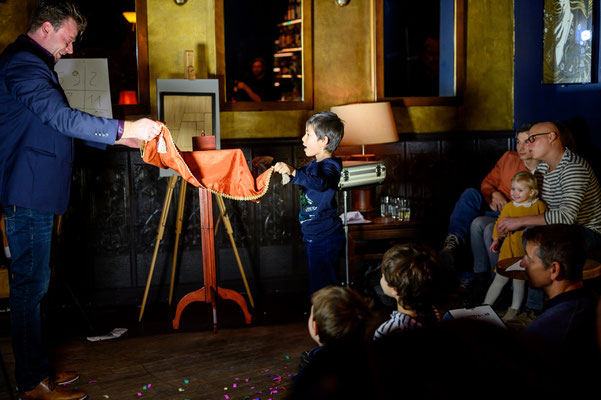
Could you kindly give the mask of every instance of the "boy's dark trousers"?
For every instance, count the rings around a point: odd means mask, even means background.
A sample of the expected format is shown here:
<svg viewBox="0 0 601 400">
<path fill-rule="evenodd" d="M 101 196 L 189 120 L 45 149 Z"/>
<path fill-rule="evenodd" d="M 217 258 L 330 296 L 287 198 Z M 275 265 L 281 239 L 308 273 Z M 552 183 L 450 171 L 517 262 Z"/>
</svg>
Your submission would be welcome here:
<svg viewBox="0 0 601 400">
<path fill-rule="evenodd" d="M 306 241 L 307 260 L 309 269 L 310 289 L 310 295 L 322 288 L 330 285 L 334 285 L 338 283 L 336 272 L 338 268 L 340 256 L 345 244 L 344 232 L 341 230 L 329 236 L 314 239 L 310 241 Z"/>
</svg>

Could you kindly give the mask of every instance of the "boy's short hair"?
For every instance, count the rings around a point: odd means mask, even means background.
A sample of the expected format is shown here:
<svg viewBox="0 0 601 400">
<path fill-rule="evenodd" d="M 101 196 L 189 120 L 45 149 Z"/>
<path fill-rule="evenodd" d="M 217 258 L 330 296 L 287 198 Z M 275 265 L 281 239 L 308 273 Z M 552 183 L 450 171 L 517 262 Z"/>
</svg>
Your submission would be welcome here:
<svg viewBox="0 0 601 400">
<path fill-rule="evenodd" d="M 81 37 L 87 25 L 86 19 L 80 11 L 76 3 L 68 0 L 41 0 L 36 8 L 33 12 L 30 18 L 28 32 L 32 33 L 39 29 L 46 20 L 51 23 L 56 32 L 68 18 L 72 18 L 77 25 L 78 31 L 78 37 Z"/>
<path fill-rule="evenodd" d="M 527 187 L 534 191 L 533 199 L 538 196 L 538 183 L 536 178 L 533 174 L 528 171 L 520 171 L 513 176 L 511 182 L 518 182 L 525 183 Z"/>
<path fill-rule="evenodd" d="M 396 290 L 399 297 L 399 302 L 404 307 L 422 314 L 431 312 L 438 283 L 439 275 L 439 266 L 434 252 L 428 248 L 413 244 L 397 245 L 389 249 L 384 255 L 382 263 L 382 273 L 388 285 Z"/>
<path fill-rule="evenodd" d="M 355 290 L 347 287 L 335 286 L 329 286 L 319 290 L 313 294 L 311 299 L 313 307 L 313 319 L 318 328 L 319 339 L 322 344 L 326 344 L 336 342 L 352 342 L 357 343 L 364 339 L 366 331 L 367 321 L 371 313 L 371 305 L 369 300 L 368 300 Z"/>
<path fill-rule="evenodd" d="M 328 145 L 326 149 L 328 152 L 333 153 L 337 148 L 344 135 L 344 124 L 340 118 L 335 113 L 328 111 L 323 111 L 313 115 L 306 121 L 306 128 L 312 126 L 317 138 L 320 139 L 324 137 L 329 137 Z"/>
</svg>

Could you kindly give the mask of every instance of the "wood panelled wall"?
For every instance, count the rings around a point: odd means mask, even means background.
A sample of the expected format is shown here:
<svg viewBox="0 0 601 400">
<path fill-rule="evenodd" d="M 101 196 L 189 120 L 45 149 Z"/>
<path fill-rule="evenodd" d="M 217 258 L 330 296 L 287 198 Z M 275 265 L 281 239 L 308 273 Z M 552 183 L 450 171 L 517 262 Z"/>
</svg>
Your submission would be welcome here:
<svg viewBox="0 0 601 400">
<path fill-rule="evenodd" d="M 98 306 L 140 303 L 148 275 L 167 185 L 167 178 L 160 178 L 158 169 L 143 162 L 138 151 L 115 147 L 104 152 L 82 146 L 77 149 L 70 207 L 64 217 L 54 257 L 54 272 L 67 281 L 84 305 Z M 377 188 L 378 196 L 385 194 L 405 196 L 411 200 L 412 217 L 423 221 L 431 245 L 439 247 L 446 232 L 448 217 L 459 194 L 467 187 L 479 187 L 480 182 L 504 151 L 512 147 L 513 132 L 457 132 L 405 135 L 396 143 L 370 147 L 368 151 L 377 153 L 387 164 L 387 180 Z M 254 295 L 278 291 L 303 291 L 307 273 L 298 220 L 298 189 L 293 185 L 282 186 L 276 175 L 267 194 L 260 203 L 225 201 L 234 230 L 235 241 Z M 175 304 L 187 292 L 202 287 L 202 262 L 197 189 L 188 185 L 178 260 L 174 298 Z M 180 183 L 178 182 L 171 204 L 164 237 L 160 246 L 148 302 L 165 302 L 168 296 L 175 235 L 175 217 Z M 248 161 L 259 155 L 269 155 L 292 165 L 307 163 L 299 139 L 223 140 L 222 148 L 241 148 Z M 240 291 L 244 290 L 232 248 L 224 228 L 220 223 L 215 237 L 219 285 Z"/>
</svg>

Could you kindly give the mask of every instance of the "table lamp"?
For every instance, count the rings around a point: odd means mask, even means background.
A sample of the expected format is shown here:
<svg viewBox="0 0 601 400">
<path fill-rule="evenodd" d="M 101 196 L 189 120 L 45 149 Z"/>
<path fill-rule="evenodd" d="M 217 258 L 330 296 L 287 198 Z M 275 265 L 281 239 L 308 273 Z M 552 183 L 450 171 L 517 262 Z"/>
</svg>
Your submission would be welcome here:
<svg viewBox="0 0 601 400">
<path fill-rule="evenodd" d="M 365 145 L 389 143 L 398 141 L 398 137 L 395 123 L 391 107 L 389 102 L 377 102 L 373 103 L 358 103 L 331 107 L 330 111 L 336 113 L 343 122 L 345 126 L 343 138 L 339 146 L 350 146 L 361 145 L 362 149 L 361 155 L 352 155 L 353 159 L 362 160 L 368 160 L 376 158 L 374 154 L 365 154 Z"/>
<path fill-rule="evenodd" d="M 354 146 L 361 145 L 361 154 L 355 154 L 351 156 L 351 160 L 372 161 L 376 159 L 375 154 L 365 154 L 365 145 L 389 143 L 398 141 L 398 136 L 392 110 L 389 102 L 377 102 L 373 103 L 358 103 L 331 107 L 330 111 L 337 114 L 344 123 L 344 136 L 339 146 Z M 375 187 L 352 190 L 352 210 L 362 212 L 368 217 L 375 212 Z"/>
</svg>

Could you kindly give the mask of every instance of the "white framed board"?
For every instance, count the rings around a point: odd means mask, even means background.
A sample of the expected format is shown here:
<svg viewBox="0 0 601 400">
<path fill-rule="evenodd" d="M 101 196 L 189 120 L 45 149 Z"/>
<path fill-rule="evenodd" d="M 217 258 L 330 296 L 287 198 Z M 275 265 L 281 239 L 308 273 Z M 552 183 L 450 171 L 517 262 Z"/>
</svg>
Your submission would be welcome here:
<svg viewBox="0 0 601 400">
<path fill-rule="evenodd" d="M 55 70 L 58 76 L 60 85 L 63 89 L 72 108 L 78 109 L 94 115 L 108 118 L 112 118 L 112 112 L 107 59 L 81 59 L 71 58 L 69 59 L 60 59 L 55 66 Z"/>
</svg>

